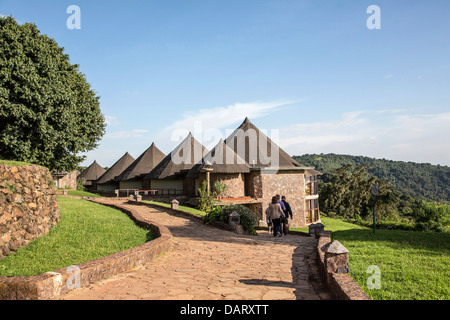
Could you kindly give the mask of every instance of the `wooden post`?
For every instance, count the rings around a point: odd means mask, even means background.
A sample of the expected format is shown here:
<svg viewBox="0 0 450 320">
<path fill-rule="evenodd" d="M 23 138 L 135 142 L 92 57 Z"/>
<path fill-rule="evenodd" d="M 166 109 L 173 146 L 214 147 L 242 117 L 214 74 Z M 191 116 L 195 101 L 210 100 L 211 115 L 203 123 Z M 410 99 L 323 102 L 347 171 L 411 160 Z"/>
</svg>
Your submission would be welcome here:
<svg viewBox="0 0 450 320">
<path fill-rule="evenodd" d="M 207 188 L 207 193 L 210 194 L 210 172 L 208 171 L 206 171 Z"/>
</svg>

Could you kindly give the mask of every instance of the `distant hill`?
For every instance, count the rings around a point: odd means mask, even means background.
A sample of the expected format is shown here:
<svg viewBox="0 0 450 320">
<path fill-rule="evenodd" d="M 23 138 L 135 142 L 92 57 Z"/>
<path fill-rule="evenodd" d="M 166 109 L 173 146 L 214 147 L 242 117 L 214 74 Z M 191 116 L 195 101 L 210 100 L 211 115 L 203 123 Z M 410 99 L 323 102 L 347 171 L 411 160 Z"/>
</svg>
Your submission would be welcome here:
<svg viewBox="0 0 450 320">
<path fill-rule="evenodd" d="M 292 157 L 300 163 L 307 166 L 313 166 L 318 170 L 325 174 L 346 164 L 352 164 L 356 166 L 363 165 L 367 165 L 369 173 L 378 178 L 389 182 L 400 192 L 417 198 L 442 202 L 443 201 L 450 201 L 450 167 L 446 166 L 435 165 L 410 162 L 396 161 L 359 156 L 332 154 L 304 154 L 306 155 Z"/>
</svg>

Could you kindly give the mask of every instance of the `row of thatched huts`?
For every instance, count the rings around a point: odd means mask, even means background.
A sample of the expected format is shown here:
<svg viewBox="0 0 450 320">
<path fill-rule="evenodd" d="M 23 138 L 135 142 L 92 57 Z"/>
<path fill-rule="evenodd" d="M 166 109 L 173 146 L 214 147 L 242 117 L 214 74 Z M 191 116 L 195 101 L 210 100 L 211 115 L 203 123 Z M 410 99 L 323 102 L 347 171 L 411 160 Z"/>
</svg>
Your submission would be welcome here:
<svg viewBox="0 0 450 320">
<path fill-rule="evenodd" d="M 257 214 L 261 220 L 265 221 L 264 210 L 275 194 L 285 195 L 294 213 L 293 226 L 303 226 L 319 220 L 317 177 L 320 173 L 309 167 L 304 166 L 296 161 L 277 145 L 246 118 L 242 124 L 226 139 L 221 141 L 209 151 L 190 134 L 167 156 L 153 144 L 136 159 L 126 152 L 111 168 L 105 170 L 96 161 L 78 176 L 84 178 L 88 188 L 107 194 L 114 194 L 116 190 L 130 193 L 136 190 L 151 194 L 192 197 L 196 197 L 203 181 L 207 181 L 210 189 L 217 180 L 226 185 L 226 191 L 221 195 L 224 202 L 246 204 Z"/>
</svg>

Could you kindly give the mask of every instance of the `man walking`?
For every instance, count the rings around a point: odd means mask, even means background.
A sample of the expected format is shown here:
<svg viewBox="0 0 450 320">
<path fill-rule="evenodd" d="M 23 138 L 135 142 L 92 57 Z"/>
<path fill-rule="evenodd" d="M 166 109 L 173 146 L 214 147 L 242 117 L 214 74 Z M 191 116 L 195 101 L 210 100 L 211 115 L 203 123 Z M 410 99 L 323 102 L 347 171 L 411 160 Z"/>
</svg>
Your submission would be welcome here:
<svg viewBox="0 0 450 320">
<path fill-rule="evenodd" d="M 286 200 L 286 197 L 284 196 L 282 196 L 281 200 L 284 205 L 285 209 L 283 210 L 285 214 L 286 218 L 289 218 L 289 215 L 292 220 L 293 218 L 293 216 L 291 208 L 289 204 Z"/>
</svg>

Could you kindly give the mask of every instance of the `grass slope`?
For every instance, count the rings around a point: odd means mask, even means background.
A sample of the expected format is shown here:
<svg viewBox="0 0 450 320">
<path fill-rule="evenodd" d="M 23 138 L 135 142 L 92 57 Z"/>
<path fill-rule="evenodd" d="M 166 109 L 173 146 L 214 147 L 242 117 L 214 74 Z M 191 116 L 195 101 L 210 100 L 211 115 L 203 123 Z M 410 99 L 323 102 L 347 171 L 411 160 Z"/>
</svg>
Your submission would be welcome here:
<svg viewBox="0 0 450 320">
<path fill-rule="evenodd" d="M 27 246 L 20 249 L 13 254 L 0 261 L 0 276 L 25 276 L 38 275 L 46 272 L 96 259 L 140 245 L 152 239 L 151 233 L 147 230 L 140 228 L 125 214 L 120 211 L 84 200 L 62 197 L 58 197 L 61 213 L 61 220 L 58 225 L 51 230 L 49 234 L 33 241 Z"/>
<path fill-rule="evenodd" d="M 340 242 L 350 251 L 349 256 L 350 273 L 353 278 L 370 297 L 375 300 L 450 300 L 450 287 L 448 283 L 450 272 L 450 234 L 442 233 L 389 230 L 377 230 L 373 235 L 373 230 L 333 219 L 324 217 L 321 218 L 326 230 L 333 230 L 332 239 Z M 372 274 L 367 272 L 368 268 L 373 265 L 378 266 L 381 272 L 380 277 L 381 289 L 369 289 L 367 283 Z M 298 230 L 307 231 L 304 227 Z"/>
<path fill-rule="evenodd" d="M 68 190 L 68 195 L 76 196 L 87 197 L 100 197 L 100 195 L 92 193 L 86 191 L 74 190 Z"/>
<path fill-rule="evenodd" d="M 202 211 L 198 210 L 194 208 L 180 205 L 178 207 L 180 211 L 182 211 L 194 214 L 201 216 L 205 216 L 206 213 Z M 171 204 L 160 202 L 151 201 L 147 200 L 143 200 L 142 202 L 150 204 L 152 204 L 168 208 L 171 208 Z"/>
<path fill-rule="evenodd" d="M 1 161 L 0 159 L 0 164 L 3 164 L 11 166 L 23 166 L 31 164 L 29 163 L 18 161 L 2 160 Z"/>
</svg>

